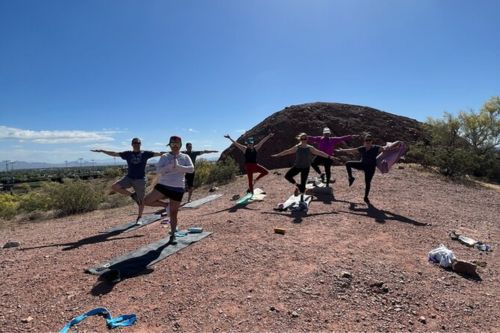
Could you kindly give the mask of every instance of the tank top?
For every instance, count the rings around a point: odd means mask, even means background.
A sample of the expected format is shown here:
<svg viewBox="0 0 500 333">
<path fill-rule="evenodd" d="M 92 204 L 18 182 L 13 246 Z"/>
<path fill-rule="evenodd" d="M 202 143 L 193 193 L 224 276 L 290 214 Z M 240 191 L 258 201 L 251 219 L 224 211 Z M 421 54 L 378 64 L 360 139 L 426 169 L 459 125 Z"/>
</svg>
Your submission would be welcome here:
<svg viewBox="0 0 500 333">
<path fill-rule="evenodd" d="M 257 151 L 254 149 L 247 148 L 245 151 L 245 163 L 257 163 L 256 161 Z"/>
<path fill-rule="evenodd" d="M 298 146 L 296 153 L 296 157 L 295 161 L 294 166 L 298 168 L 306 168 L 310 167 L 311 163 L 311 154 L 310 147 L 309 144 L 306 148 Z"/>
</svg>

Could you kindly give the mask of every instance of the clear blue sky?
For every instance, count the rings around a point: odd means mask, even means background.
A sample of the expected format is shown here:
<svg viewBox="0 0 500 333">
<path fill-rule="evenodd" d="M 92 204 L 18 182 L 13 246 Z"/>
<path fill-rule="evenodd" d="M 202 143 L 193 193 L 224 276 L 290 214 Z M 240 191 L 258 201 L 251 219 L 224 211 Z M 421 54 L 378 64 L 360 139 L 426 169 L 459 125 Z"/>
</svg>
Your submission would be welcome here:
<svg viewBox="0 0 500 333">
<path fill-rule="evenodd" d="M 446 111 L 453 113 L 469 109 L 479 110 L 490 97 L 500 95 L 500 1 L 490 0 L 217 0 L 150 0 L 146 1 L 110 0 L 0 0 L 0 160 L 59 162 L 79 159 L 104 159 L 106 155 L 88 152 L 94 147 L 122 151 L 130 148 L 130 139 L 135 136 L 142 138 L 144 149 L 163 150 L 169 135 L 176 134 L 193 143 L 195 149 L 225 149 L 230 142 L 222 137 L 225 132 L 237 137 L 273 113 L 289 105 L 320 101 L 363 105 L 424 121 L 428 116 L 439 117 Z"/>
</svg>

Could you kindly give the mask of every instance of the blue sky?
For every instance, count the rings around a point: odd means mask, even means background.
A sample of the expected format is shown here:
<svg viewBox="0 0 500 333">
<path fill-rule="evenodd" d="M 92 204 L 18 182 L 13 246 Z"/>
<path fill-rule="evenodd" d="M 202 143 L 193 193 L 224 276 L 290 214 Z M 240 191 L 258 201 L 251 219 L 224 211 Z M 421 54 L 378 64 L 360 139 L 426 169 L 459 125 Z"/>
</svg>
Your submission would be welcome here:
<svg viewBox="0 0 500 333">
<path fill-rule="evenodd" d="M 477 110 L 491 97 L 500 95 L 500 0 L 286 0 L 162 1 L 93 0 L 79 1 L 0 0 L 0 140 L 3 148 L 0 152 L 0 160 L 59 162 L 79 159 L 106 159 L 105 155 L 88 152 L 94 147 L 119 151 L 130 149 L 130 138 L 137 136 L 143 140 L 143 149 L 164 150 L 169 135 L 176 134 L 193 143 L 194 149 L 225 149 L 230 142 L 223 138 L 225 132 L 237 137 L 273 113 L 289 105 L 320 101 L 364 105 L 423 121 L 429 116 L 440 117 L 444 111 Z"/>
</svg>

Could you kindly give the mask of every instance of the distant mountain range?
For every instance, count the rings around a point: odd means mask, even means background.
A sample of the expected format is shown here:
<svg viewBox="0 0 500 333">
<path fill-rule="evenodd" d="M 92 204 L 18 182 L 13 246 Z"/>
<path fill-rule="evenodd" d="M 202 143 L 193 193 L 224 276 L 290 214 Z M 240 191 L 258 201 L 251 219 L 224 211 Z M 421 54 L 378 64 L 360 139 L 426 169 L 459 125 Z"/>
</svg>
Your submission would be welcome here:
<svg viewBox="0 0 500 333">
<path fill-rule="evenodd" d="M 8 162 L 8 171 L 14 170 L 37 169 L 59 168 L 70 167 L 81 167 L 102 166 L 107 165 L 111 166 L 126 165 L 126 162 L 124 160 L 117 158 L 116 161 L 105 160 L 83 161 L 69 161 L 61 163 L 32 162 L 18 161 Z M 6 166 L 5 162 L 0 162 L 0 172 L 6 171 Z M 158 162 L 159 158 L 153 158 L 148 161 L 149 164 L 153 164 Z M 217 157 L 208 157 L 205 159 L 213 161 L 218 159 L 218 155 Z M 198 158 L 201 160 L 202 158 Z"/>
</svg>

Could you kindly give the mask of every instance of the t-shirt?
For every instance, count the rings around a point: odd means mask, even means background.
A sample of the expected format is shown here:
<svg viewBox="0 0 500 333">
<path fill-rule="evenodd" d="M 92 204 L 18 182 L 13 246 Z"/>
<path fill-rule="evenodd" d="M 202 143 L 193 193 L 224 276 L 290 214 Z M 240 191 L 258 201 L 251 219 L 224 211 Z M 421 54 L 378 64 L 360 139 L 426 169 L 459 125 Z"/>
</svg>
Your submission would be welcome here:
<svg viewBox="0 0 500 333">
<path fill-rule="evenodd" d="M 128 169 L 127 177 L 134 179 L 143 179 L 145 176 L 145 169 L 148 159 L 154 156 L 154 151 L 141 151 L 137 152 L 129 151 L 119 152 L 121 158 L 127 161 Z"/>
<path fill-rule="evenodd" d="M 361 155 L 361 161 L 363 164 L 375 167 L 376 165 L 376 157 L 378 156 L 381 146 L 377 145 L 372 145 L 372 146 L 368 151 L 365 146 L 358 147 L 357 149 Z"/>
<path fill-rule="evenodd" d="M 201 151 L 184 151 L 183 153 L 187 154 L 190 157 L 193 164 L 194 166 L 197 156 L 201 155 L 204 153 Z"/>
</svg>

